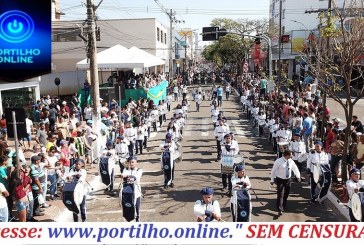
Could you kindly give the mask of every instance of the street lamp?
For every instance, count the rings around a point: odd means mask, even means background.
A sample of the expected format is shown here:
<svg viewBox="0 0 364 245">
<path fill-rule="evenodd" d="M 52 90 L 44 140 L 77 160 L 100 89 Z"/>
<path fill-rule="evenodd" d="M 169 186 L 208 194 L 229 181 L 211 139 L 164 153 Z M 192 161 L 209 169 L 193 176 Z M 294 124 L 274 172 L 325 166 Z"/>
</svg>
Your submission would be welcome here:
<svg viewBox="0 0 364 245">
<path fill-rule="evenodd" d="M 54 81 L 56 86 L 57 86 L 58 91 L 58 95 L 57 97 L 59 100 L 59 86 L 61 82 L 60 78 L 58 77 L 56 77 Z"/>
</svg>

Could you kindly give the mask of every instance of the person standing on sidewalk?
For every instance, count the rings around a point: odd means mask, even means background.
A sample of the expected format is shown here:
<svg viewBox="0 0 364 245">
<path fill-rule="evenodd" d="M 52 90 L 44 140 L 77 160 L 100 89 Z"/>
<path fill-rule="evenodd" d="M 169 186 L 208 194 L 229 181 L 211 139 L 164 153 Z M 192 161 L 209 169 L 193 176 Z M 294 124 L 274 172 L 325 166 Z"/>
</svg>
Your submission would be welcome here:
<svg viewBox="0 0 364 245">
<path fill-rule="evenodd" d="M 299 170 L 297 166 L 291 158 L 291 150 L 285 150 L 282 157 L 277 159 L 274 163 L 271 173 L 271 180 L 270 184 L 272 185 L 275 183 L 277 186 L 277 197 L 276 206 L 278 213 L 278 215 L 282 215 L 284 210 L 286 210 L 287 206 L 287 201 L 290 191 L 292 171 L 300 183 L 301 178 Z"/>
</svg>

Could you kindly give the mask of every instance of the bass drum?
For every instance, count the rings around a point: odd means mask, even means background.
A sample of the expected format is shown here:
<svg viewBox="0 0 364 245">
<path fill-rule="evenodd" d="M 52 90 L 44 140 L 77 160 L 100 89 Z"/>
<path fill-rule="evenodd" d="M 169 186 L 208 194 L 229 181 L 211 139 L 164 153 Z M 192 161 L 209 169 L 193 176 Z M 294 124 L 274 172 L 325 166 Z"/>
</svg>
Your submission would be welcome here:
<svg viewBox="0 0 364 245">
<path fill-rule="evenodd" d="M 182 154 L 181 155 L 180 151 L 176 150 L 173 155 L 174 160 L 176 163 L 180 163 L 183 159 Z"/>
<path fill-rule="evenodd" d="M 351 208 L 354 218 L 358 221 L 363 222 L 364 220 L 363 214 L 364 208 L 364 193 L 362 192 L 358 192 L 360 193 L 353 193 L 353 195 L 351 197 Z"/>
<path fill-rule="evenodd" d="M 79 182 L 66 182 L 63 189 L 62 196 L 62 200 L 67 209 L 77 214 L 80 212 L 79 207 L 82 202 L 84 195 L 84 187 L 83 183 Z"/>
</svg>

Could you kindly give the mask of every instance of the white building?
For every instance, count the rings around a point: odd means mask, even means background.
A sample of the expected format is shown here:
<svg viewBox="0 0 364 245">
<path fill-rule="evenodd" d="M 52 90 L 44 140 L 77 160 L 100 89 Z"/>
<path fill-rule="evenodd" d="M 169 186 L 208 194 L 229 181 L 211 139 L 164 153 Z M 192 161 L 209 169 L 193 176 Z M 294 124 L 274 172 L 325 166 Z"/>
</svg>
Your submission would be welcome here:
<svg viewBox="0 0 364 245">
<path fill-rule="evenodd" d="M 86 44 L 80 35 L 86 36 L 87 26 L 84 21 L 54 21 L 52 24 L 52 57 L 53 69 L 52 74 L 42 76 L 41 93 L 46 94 L 57 95 L 57 90 L 54 81 L 55 77 L 61 78 L 60 94 L 70 94 L 75 92 L 80 88 L 82 88 L 86 75 L 85 71 L 76 71 L 76 63 L 86 58 Z M 97 43 L 98 52 L 118 44 L 128 48 L 135 46 L 168 62 L 168 57 L 169 29 L 154 18 L 147 18 L 143 19 L 129 19 L 97 20 L 97 27 L 100 31 L 100 39 Z M 100 83 L 105 82 L 111 72 L 100 72 Z M 160 66 L 155 69 L 156 72 L 165 72 L 165 67 Z"/>
<path fill-rule="evenodd" d="M 320 24 L 319 13 L 305 13 L 307 12 L 321 10 L 327 10 L 328 6 L 328 0 L 270 0 L 270 9 L 269 18 L 270 24 L 274 24 L 279 30 L 280 10 L 280 1 L 282 1 L 282 20 L 281 24 L 282 28 L 282 35 L 289 35 L 289 42 L 281 45 L 281 58 L 289 78 L 292 78 L 294 74 L 301 75 L 304 73 L 304 66 L 302 66 L 300 53 L 304 48 L 308 41 L 308 38 L 311 32 L 317 33 Z M 272 39 L 273 60 L 278 61 L 278 32 Z M 332 7 L 339 7 L 343 5 L 343 0 L 332 0 L 333 4 Z M 275 66 L 275 70 L 277 70 L 277 66 Z"/>
</svg>

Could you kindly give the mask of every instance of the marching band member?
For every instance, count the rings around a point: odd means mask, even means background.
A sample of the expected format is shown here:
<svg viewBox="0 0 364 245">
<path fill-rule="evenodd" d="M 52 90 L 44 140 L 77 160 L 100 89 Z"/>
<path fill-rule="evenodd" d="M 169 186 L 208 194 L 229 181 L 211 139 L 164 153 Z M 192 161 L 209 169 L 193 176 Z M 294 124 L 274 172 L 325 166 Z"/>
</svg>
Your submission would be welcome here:
<svg viewBox="0 0 364 245">
<path fill-rule="evenodd" d="M 279 128 L 274 129 L 273 126 L 275 124 L 275 120 L 271 115 L 267 123 L 268 124 L 269 132 L 269 138 L 268 136 L 269 142 L 272 142 L 273 138 L 273 135 L 274 131 L 275 131 Z"/>
<path fill-rule="evenodd" d="M 160 146 L 160 148 L 164 150 L 163 151 L 161 159 L 161 167 L 164 172 L 164 189 L 168 189 L 169 187 L 173 188 L 174 186 L 173 182 L 174 178 L 175 163 L 174 158 L 174 154 L 177 149 L 177 147 L 175 143 L 172 139 L 172 134 L 168 133 L 166 135 L 165 142 L 164 140 Z"/>
<path fill-rule="evenodd" d="M 220 113 L 220 111 L 216 104 L 213 104 L 213 109 L 211 109 L 211 115 L 214 127 L 215 130 L 215 125 L 217 121 L 219 113 Z"/>
<path fill-rule="evenodd" d="M 173 98 L 172 94 L 171 93 L 167 95 L 166 102 L 168 111 L 172 110 L 171 109 L 171 106 Z"/>
<path fill-rule="evenodd" d="M 115 152 L 118 157 L 118 160 L 120 168 L 120 172 L 122 173 L 125 166 L 124 167 L 124 162 L 122 162 L 122 159 L 126 159 L 125 160 L 129 157 L 129 151 L 128 146 L 124 139 L 124 136 L 120 135 L 116 137 L 117 138 L 115 146 Z"/>
<path fill-rule="evenodd" d="M 163 123 L 164 113 L 165 113 L 164 109 L 163 102 L 164 101 L 160 100 L 157 109 L 158 107 L 159 121 L 159 127 L 161 128 Z"/>
<path fill-rule="evenodd" d="M 358 222 L 353 215 L 353 213 L 351 207 L 351 198 L 354 192 L 355 193 L 360 192 L 364 192 L 364 180 L 360 180 L 360 170 L 356 168 L 352 168 L 350 171 L 350 179 L 346 181 L 346 186 L 350 200 L 349 198 L 349 214 L 351 222 Z"/>
<path fill-rule="evenodd" d="M 261 109 L 258 114 L 257 120 L 258 120 L 259 136 L 260 138 L 263 134 L 264 125 L 266 124 L 266 115 L 262 109 Z"/>
<path fill-rule="evenodd" d="M 112 141 L 109 140 L 106 144 L 106 146 L 107 148 L 102 151 L 101 156 L 103 158 L 107 158 L 108 162 L 108 168 L 110 176 L 110 183 L 107 189 L 108 193 L 111 195 L 113 195 L 113 190 L 114 192 L 113 186 L 114 188 L 115 172 L 115 163 L 117 162 L 118 158 L 118 157 L 114 148 L 113 150 L 113 145 Z"/>
<path fill-rule="evenodd" d="M 126 122 L 126 127 L 124 133 L 125 138 L 127 139 L 129 143 L 128 147 L 129 151 L 129 155 L 132 156 L 134 155 L 135 142 L 136 136 L 137 133 L 135 128 L 133 128 L 130 121 Z"/>
<path fill-rule="evenodd" d="M 240 149 L 239 148 L 238 141 L 236 140 L 233 132 L 228 133 L 230 134 L 231 138 L 232 146 L 231 148 L 234 148 L 237 155 L 238 154 L 239 154 Z"/>
<path fill-rule="evenodd" d="M 141 179 L 143 171 L 139 168 L 137 166 L 137 159 L 135 156 L 131 156 L 127 159 L 128 165 L 128 167 L 124 169 L 121 176 L 122 176 L 123 181 L 129 183 L 133 183 L 134 185 L 134 197 L 135 217 L 135 221 L 138 222 L 140 221 L 140 210 L 142 193 L 141 190 Z"/>
<path fill-rule="evenodd" d="M 67 179 L 73 181 L 80 182 L 84 185 L 86 184 L 86 180 L 87 174 L 86 170 L 82 168 L 83 164 L 83 160 L 81 159 L 76 159 L 74 164 L 75 168 L 71 169 Z M 84 188 L 84 193 L 82 201 L 79 208 L 80 209 L 81 217 L 82 222 L 85 222 L 87 217 L 86 210 L 86 188 Z M 78 214 L 74 213 L 73 214 L 73 218 L 74 222 L 78 222 Z"/>
<path fill-rule="evenodd" d="M 150 111 L 149 118 L 150 122 L 153 127 L 154 132 L 158 131 L 157 130 L 157 121 L 159 113 L 157 107 L 155 106 L 152 107 L 154 108 Z"/>
<path fill-rule="evenodd" d="M 328 187 L 331 183 L 331 173 L 328 156 L 322 149 L 323 145 L 321 141 L 316 141 L 315 144 L 315 149 L 311 151 L 308 157 L 307 162 L 307 171 L 310 176 L 310 184 L 311 202 L 314 203 L 319 202 L 321 205 L 323 200 L 326 196 L 327 192 L 326 193 L 322 191 L 324 182 Z M 319 171 L 320 173 L 320 179 L 317 184 L 314 179 L 313 174 L 314 171 Z M 320 190 L 319 195 L 318 197 L 316 194 L 316 188 L 318 183 L 320 183 L 321 192 Z M 325 182 L 325 177 L 327 177 L 323 175 L 328 171 L 330 173 L 329 177 Z M 318 170 L 313 169 L 318 167 Z"/>
<path fill-rule="evenodd" d="M 178 125 L 177 126 L 179 129 L 180 134 L 179 137 L 182 137 L 183 133 L 183 129 L 185 125 L 185 120 L 182 114 L 178 114 L 177 117 L 176 122 L 174 122 Z"/>
<path fill-rule="evenodd" d="M 302 163 L 298 162 L 298 158 L 300 154 L 305 153 L 300 151 L 302 151 L 301 146 L 300 135 L 299 133 L 295 133 L 293 136 L 292 140 L 289 145 L 289 149 L 293 154 L 292 158 L 295 163 L 302 173 L 303 167 Z M 305 149 L 304 150 L 305 152 Z"/>
<path fill-rule="evenodd" d="M 196 111 L 199 112 L 200 110 L 200 105 L 202 101 L 202 95 L 200 91 L 199 93 L 195 95 L 196 107 Z"/>
<path fill-rule="evenodd" d="M 224 136 L 224 144 L 221 151 L 222 158 L 221 159 L 221 169 L 226 165 L 234 165 L 232 164 L 226 164 L 223 162 L 227 160 L 229 161 L 233 161 L 233 157 L 238 154 L 239 147 L 236 141 L 232 142 L 232 137 L 230 133 L 229 133 Z M 232 185 L 231 181 L 232 173 L 223 173 L 223 171 L 221 177 L 222 179 L 223 189 L 226 189 L 228 186 L 228 195 L 231 195 Z"/>
<path fill-rule="evenodd" d="M 202 200 L 199 200 L 195 202 L 194 207 L 194 214 L 197 218 L 197 222 L 210 222 L 215 220 L 220 222 L 221 218 L 221 213 L 220 206 L 217 200 L 212 200 L 214 191 L 212 188 L 208 187 L 205 188 L 203 188 L 200 192 L 202 196 Z"/>
<path fill-rule="evenodd" d="M 282 215 L 284 210 L 286 209 L 288 196 L 289 196 L 291 183 L 291 178 L 292 170 L 299 182 L 301 182 L 299 169 L 291 158 L 291 150 L 285 150 L 282 157 L 277 159 L 274 163 L 271 173 L 271 180 L 270 184 L 273 185 L 275 182 L 277 186 L 277 198 L 276 207 L 278 211 L 278 215 Z"/>
<path fill-rule="evenodd" d="M 292 136 L 292 132 L 289 128 L 289 125 L 285 123 L 280 129 L 280 130 L 277 131 L 277 141 L 280 142 L 289 142 L 291 140 Z"/>
<path fill-rule="evenodd" d="M 234 170 L 235 171 L 235 175 L 231 178 L 232 185 L 232 189 L 235 190 L 239 190 L 243 189 L 248 190 L 251 188 L 251 183 L 249 178 L 246 174 L 244 165 L 237 165 Z M 236 219 L 234 211 L 234 205 L 237 205 L 236 200 L 234 197 L 233 195 L 230 200 L 230 207 L 233 219 L 234 222 Z M 247 192 L 249 196 L 249 200 L 251 199 L 250 196 L 249 192 Z"/>
<path fill-rule="evenodd" d="M 226 134 L 229 133 L 229 128 L 227 126 L 223 125 L 223 121 L 221 119 L 219 122 L 219 126 L 216 127 L 214 131 L 214 135 L 216 140 L 217 150 L 217 160 L 218 162 L 221 158 L 221 142 Z"/>
<path fill-rule="evenodd" d="M 162 101 L 162 107 L 163 117 L 163 121 L 166 122 L 166 115 L 168 111 L 168 107 L 167 103 L 163 100 Z"/>
</svg>

